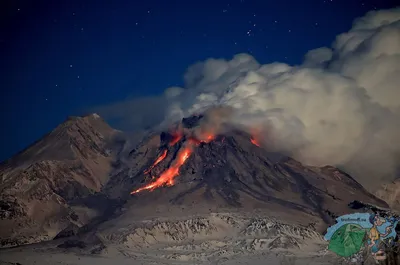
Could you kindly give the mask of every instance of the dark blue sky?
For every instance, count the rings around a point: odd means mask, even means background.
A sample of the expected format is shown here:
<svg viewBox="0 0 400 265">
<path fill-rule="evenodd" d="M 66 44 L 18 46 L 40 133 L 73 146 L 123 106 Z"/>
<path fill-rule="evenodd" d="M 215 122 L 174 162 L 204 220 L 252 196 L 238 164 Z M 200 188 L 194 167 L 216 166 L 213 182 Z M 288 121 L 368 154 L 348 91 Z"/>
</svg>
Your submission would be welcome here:
<svg viewBox="0 0 400 265">
<path fill-rule="evenodd" d="M 336 35 L 350 29 L 353 19 L 363 15 L 369 10 L 394 7 L 396 1 L 380 0 L 302 0 L 274 0 L 188 1 L 148 0 L 144 1 L 118 0 L 108 1 L 70 0 L 26 1 L 1 1 L 0 14 L 1 118 L 2 130 L 0 160 L 4 160 L 44 135 L 70 115 L 80 114 L 93 106 L 105 105 L 128 98 L 158 94 L 170 85 L 182 85 L 183 74 L 190 64 L 211 57 L 231 58 L 235 53 L 250 52 L 260 63 L 279 61 L 294 64 L 300 63 L 305 53 L 311 49 L 331 44 Z"/>
</svg>

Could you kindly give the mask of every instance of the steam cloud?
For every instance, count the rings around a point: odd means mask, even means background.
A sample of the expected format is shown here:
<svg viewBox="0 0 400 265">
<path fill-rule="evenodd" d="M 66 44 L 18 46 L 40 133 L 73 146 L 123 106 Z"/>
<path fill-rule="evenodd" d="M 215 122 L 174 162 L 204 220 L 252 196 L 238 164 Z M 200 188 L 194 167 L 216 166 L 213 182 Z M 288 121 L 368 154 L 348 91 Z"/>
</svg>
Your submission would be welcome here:
<svg viewBox="0 0 400 265">
<path fill-rule="evenodd" d="M 319 166 L 328 165 L 341 166 L 365 185 L 374 184 L 379 179 L 393 177 L 400 163 L 400 8 L 370 12 L 355 21 L 351 31 L 338 35 L 331 48 L 324 47 L 309 51 L 305 56 L 303 64 L 299 66 L 292 66 L 282 63 L 276 63 L 261 65 L 249 54 L 238 54 L 231 60 L 211 59 L 191 65 L 184 76 L 185 88 L 173 87 L 166 90 L 163 96 L 167 102 L 167 113 L 164 123 L 169 123 L 216 106 L 225 106 L 233 110 L 229 114 L 229 122 L 253 132 L 256 130 L 263 143 L 273 149 L 285 153 L 306 164 Z"/>
</svg>

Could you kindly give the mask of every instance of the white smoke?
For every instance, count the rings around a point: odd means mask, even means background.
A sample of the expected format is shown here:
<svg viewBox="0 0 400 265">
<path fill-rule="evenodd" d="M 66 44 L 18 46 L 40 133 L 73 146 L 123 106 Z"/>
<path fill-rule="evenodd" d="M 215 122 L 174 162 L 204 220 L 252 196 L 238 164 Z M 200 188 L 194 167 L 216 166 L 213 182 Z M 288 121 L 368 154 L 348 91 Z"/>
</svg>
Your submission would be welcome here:
<svg viewBox="0 0 400 265">
<path fill-rule="evenodd" d="M 303 163 L 320 166 L 327 164 L 344 167 L 364 184 L 368 185 L 369 180 L 392 176 L 400 162 L 400 8 L 388 10 L 374 11 L 355 21 L 351 30 L 338 36 L 331 48 L 324 47 L 307 52 L 303 65 L 293 66 L 282 63 L 276 63 L 261 65 L 249 54 L 238 54 L 229 61 L 221 59 L 209 59 L 191 66 L 185 75 L 185 88 L 168 88 L 165 96 L 170 104 L 166 120 L 170 122 L 195 113 L 201 112 L 213 106 L 228 106 L 234 109 L 231 122 L 249 129 L 262 130 L 264 143 L 282 152 L 289 154 Z"/>
</svg>

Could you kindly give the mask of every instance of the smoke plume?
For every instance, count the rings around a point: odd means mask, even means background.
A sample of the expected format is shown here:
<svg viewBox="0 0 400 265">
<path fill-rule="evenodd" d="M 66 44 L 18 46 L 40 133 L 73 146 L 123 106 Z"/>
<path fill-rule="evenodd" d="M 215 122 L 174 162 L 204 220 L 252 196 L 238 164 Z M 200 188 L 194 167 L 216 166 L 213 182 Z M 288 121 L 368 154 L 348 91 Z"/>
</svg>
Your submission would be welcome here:
<svg viewBox="0 0 400 265">
<path fill-rule="evenodd" d="M 289 155 L 306 164 L 320 166 L 328 164 L 341 167 L 353 174 L 366 186 L 373 180 L 393 177 L 400 160 L 400 8 L 388 10 L 374 11 L 355 21 L 351 31 L 338 35 L 331 48 L 324 47 L 309 51 L 305 56 L 303 64 L 299 66 L 292 66 L 282 63 L 276 63 L 261 65 L 249 54 L 237 54 L 231 60 L 217 59 L 209 59 L 189 67 L 184 77 L 185 88 L 169 88 L 164 95 L 169 99 L 165 124 L 180 120 L 181 118 L 217 107 L 225 106 L 231 109 L 223 120 L 246 129 L 251 133 L 255 131 L 265 146 Z"/>
<path fill-rule="evenodd" d="M 318 166 L 329 165 L 338 166 L 355 176 L 363 185 L 371 187 L 377 180 L 393 178 L 400 165 L 400 8 L 368 12 L 364 17 L 355 20 L 351 29 L 347 32 L 337 36 L 331 47 L 323 47 L 309 51 L 305 56 L 302 65 L 292 66 L 279 62 L 263 65 L 259 63 L 250 54 L 237 54 L 230 60 L 212 58 L 189 67 L 184 77 L 185 86 L 167 88 L 164 94 L 154 98 L 149 98 L 143 103 L 138 99 L 117 104 L 98 111 L 106 118 L 117 119 L 126 124 L 139 128 L 144 121 L 146 126 L 157 126 L 166 127 L 190 115 L 208 112 L 206 125 L 213 129 L 214 134 L 226 128 L 222 123 L 241 128 L 256 136 L 258 142 L 268 148 L 288 155 L 306 164 Z M 140 109 L 147 108 L 145 112 Z"/>
</svg>

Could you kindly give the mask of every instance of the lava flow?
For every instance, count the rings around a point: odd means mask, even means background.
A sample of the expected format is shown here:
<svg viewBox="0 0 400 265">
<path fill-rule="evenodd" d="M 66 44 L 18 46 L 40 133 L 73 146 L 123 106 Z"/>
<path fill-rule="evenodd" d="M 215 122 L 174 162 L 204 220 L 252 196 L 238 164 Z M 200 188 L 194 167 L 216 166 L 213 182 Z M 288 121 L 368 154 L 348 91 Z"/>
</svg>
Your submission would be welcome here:
<svg viewBox="0 0 400 265">
<path fill-rule="evenodd" d="M 144 171 L 144 174 L 146 174 L 150 172 L 154 167 L 162 161 L 164 160 L 167 155 L 168 151 L 166 148 L 163 152 L 157 159 L 150 168 Z"/>
<path fill-rule="evenodd" d="M 151 191 L 166 184 L 166 185 L 171 186 L 174 184 L 174 178 L 179 175 L 179 170 L 180 168 L 190 156 L 192 152 L 191 146 L 188 146 L 183 148 L 183 150 L 179 152 L 178 156 L 175 163 L 169 168 L 161 174 L 159 178 L 153 182 L 143 187 L 133 191 L 130 193 L 133 194 L 138 193 L 144 190 L 149 190 Z"/>
<path fill-rule="evenodd" d="M 251 137 L 250 139 L 251 143 L 257 146 L 258 147 L 260 147 L 260 144 L 259 143 L 255 138 Z"/>
<path fill-rule="evenodd" d="M 174 146 L 176 143 L 180 141 L 183 136 L 182 133 L 178 132 L 176 132 L 172 134 L 172 139 L 169 144 L 170 146 Z"/>
<path fill-rule="evenodd" d="M 180 149 L 177 156 L 176 160 L 173 162 L 172 166 L 162 173 L 156 180 L 149 184 L 143 187 L 133 191 L 130 193 L 133 194 L 138 193 L 145 190 L 153 190 L 164 185 L 170 186 L 174 185 L 174 180 L 179 174 L 180 168 L 190 156 L 193 152 L 193 148 L 201 143 L 208 143 L 215 139 L 215 134 L 207 133 L 202 135 L 200 140 L 195 137 L 189 137 L 185 143 Z M 175 145 L 179 141 L 183 138 L 183 134 L 178 132 L 173 134 L 173 137 L 169 144 L 171 146 Z M 165 158 L 167 154 L 167 150 L 165 150 L 159 158 L 155 162 L 145 173 L 148 173 L 152 169 Z"/>
</svg>

